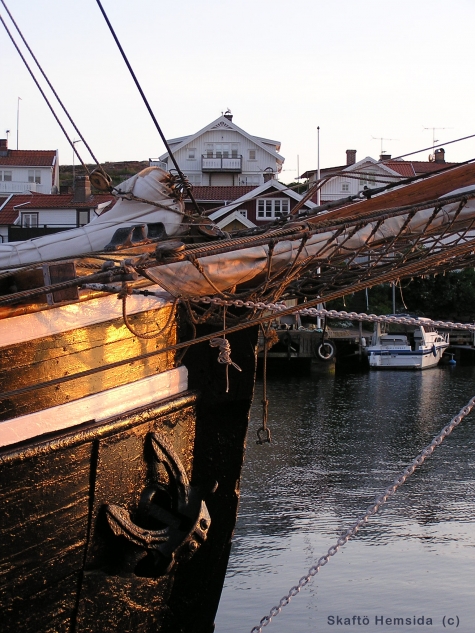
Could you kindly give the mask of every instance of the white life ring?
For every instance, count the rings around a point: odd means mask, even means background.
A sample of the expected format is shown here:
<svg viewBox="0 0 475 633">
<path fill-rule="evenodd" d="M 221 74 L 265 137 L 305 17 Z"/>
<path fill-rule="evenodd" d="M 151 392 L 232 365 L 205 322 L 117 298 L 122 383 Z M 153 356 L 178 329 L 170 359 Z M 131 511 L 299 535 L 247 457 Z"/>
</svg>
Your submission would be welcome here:
<svg viewBox="0 0 475 633">
<path fill-rule="evenodd" d="M 321 360 L 325 362 L 329 361 L 334 357 L 335 353 L 335 347 L 333 342 L 327 340 L 323 342 L 316 344 L 316 356 Z"/>
</svg>

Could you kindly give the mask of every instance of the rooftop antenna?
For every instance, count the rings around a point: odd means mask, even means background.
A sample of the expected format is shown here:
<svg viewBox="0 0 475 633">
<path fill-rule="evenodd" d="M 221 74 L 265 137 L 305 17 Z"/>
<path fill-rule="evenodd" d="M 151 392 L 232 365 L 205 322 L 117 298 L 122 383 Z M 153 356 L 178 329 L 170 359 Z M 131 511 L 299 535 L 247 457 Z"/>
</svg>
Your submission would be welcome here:
<svg viewBox="0 0 475 633">
<path fill-rule="evenodd" d="M 372 139 L 375 140 L 379 140 L 380 142 L 380 156 L 384 154 L 385 152 L 385 150 L 383 150 L 383 141 L 398 141 L 399 139 L 388 138 L 382 137 L 376 137 L 372 136 Z"/>
<path fill-rule="evenodd" d="M 423 127 L 424 130 L 432 130 L 432 153 L 429 157 L 429 160 L 434 160 L 434 152 L 435 144 L 439 142 L 439 141 L 440 140 L 435 138 L 435 131 L 437 130 L 441 130 L 452 129 L 454 128 L 440 127 Z"/>
</svg>

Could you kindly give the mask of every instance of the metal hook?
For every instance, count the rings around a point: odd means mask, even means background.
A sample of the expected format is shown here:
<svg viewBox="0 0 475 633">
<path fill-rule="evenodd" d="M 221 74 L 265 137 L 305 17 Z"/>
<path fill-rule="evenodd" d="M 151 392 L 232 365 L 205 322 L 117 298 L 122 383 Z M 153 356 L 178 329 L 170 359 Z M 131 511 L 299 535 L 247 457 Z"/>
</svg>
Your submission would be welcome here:
<svg viewBox="0 0 475 633">
<path fill-rule="evenodd" d="M 265 443 L 271 443 L 271 433 L 270 429 L 263 426 L 257 430 L 257 435 L 258 439 L 255 443 L 261 445 Z M 262 435 L 266 435 L 263 439 Z"/>
</svg>

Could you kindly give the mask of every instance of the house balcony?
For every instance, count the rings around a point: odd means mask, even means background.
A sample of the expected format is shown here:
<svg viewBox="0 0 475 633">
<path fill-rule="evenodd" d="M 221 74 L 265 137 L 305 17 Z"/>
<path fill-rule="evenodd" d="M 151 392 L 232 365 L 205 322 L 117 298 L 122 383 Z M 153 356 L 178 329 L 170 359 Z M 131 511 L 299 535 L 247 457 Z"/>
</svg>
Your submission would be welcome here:
<svg viewBox="0 0 475 633">
<path fill-rule="evenodd" d="M 224 156 L 209 157 L 206 155 L 202 155 L 201 160 L 201 172 L 219 172 L 238 173 L 242 173 L 242 155 L 234 157 L 222 157 Z"/>
<path fill-rule="evenodd" d="M 0 193 L 13 194 L 17 194 L 30 192 L 43 192 L 41 187 L 42 186 L 36 183 L 26 182 L 4 181 L 0 181 Z M 44 191 L 44 193 L 49 193 L 49 189 L 48 191 Z"/>
</svg>

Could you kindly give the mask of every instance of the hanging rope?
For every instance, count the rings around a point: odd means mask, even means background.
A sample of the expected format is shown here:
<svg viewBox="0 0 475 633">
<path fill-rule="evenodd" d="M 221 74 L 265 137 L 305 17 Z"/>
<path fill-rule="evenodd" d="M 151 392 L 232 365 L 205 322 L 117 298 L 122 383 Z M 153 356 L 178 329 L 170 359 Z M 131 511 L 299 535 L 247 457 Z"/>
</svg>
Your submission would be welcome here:
<svg viewBox="0 0 475 633">
<path fill-rule="evenodd" d="M 261 403 L 263 407 L 262 418 L 262 424 L 257 431 L 257 437 L 256 444 L 261 445 L 265 443 L 271 443 L 271 433 L 270 429 L 267 425 L 268 419 L 268 411 L 269 401 L 267 397 L 267 358 L 269 339 L 269 325 L 266 329 L 261 325 L 261 331 L 264 339 L 263 362 L 263 394 Z"/>
<path fill-rule="evenodd" d="M 128 284 L 124 282 L 121 290 L 118 294 L 118 299 L 122 299 L 122 314 L 124 323 L 129 331 L 138 338 L 146 340 L 154 339 L 159 337 L 167 331 L 172 324 L 176 311 L 179 299 L 177 297 L 174 301 L 165 325 L 157 331 L 149 334 L 139 333 L 131 324 L 127 314 L 126 303 L 128 297 L 132 292 L 132 287 Z"/>
<path fill-rule="evenodd" d="M 237 370 L 241 372 L 243 370 L 238 365 L 231 360 L 231 349 L 229 341 L 226 338 L 225 333 L 222 338 L 212 338 L 209 342 L 211 347 L 215 347 L 219 348 L 218 363 L 225 365 L 226 381 L 226 393 L 229 393 L 229 366 L 232 365 Z M 223 330 L 226 331 L 226 305 L 223 311 Z"/>
</svg>

